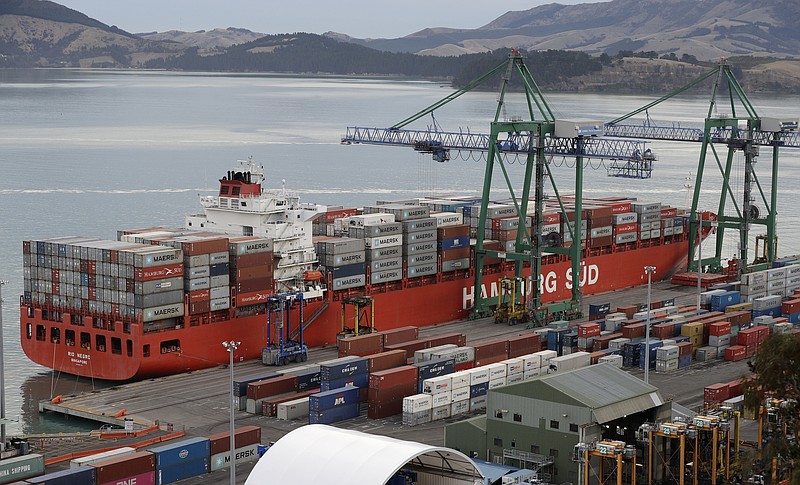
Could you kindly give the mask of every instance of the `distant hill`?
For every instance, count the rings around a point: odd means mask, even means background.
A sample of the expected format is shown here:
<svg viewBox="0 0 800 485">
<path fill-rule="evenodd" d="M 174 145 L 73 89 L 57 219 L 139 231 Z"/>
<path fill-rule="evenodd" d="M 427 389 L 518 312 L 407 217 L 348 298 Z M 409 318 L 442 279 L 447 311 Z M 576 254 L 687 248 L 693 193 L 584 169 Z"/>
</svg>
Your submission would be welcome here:
<svg viewBox="0 0 800 485">
<path fill-rule="evenodd" d="M 241 44 L 253 41 L 266 35 L 267 34 L 255 32 L 245 29 L 229 27 L 227 28 L 218 28 L 211 30 L 202 30 L 195 32 L 188 32 L 173 30 L 162 32 L 142 33 L 136 34 L 142 38 L 155 41 L 170 41 L 180 43 L 189 46 L 205 49 L 227 48 L 233 45 Z"/>
<path fill-rule="evenodd" d="M 182 44 L 148 41 L 113 26 L 109 26 L 76 11 L 47 0 L 3 0 L 0 4 L 0 67 L 43 67 L 58 66 L 81 67 L 140 67 L 152 59 L 171 57 L 184 51 L 188 48 Z"/>
<path fill-rule="evenodd" d="M 561 49 L 582 51 L 595 55 L 606 53 L 612 55 L 624 50 L 637 51 L 652 51 L 660 55 L 670 53 L 691 55 L 701 60 L 711 60 L 725 57 L 747 55 L 800 58 L 800 2 L 781 0 L 613 0 L 608 2 L 571 5 L 547 4 L 524 11 L 510 11 L 478 29 L 429 28 L 397 39 L 354 39 L 334 32 L 325 35 L 390 52 L 407 52 L 446 56 L 489 51 L 501 48 L 517 47 L 529 50 Z"/>
</svg>

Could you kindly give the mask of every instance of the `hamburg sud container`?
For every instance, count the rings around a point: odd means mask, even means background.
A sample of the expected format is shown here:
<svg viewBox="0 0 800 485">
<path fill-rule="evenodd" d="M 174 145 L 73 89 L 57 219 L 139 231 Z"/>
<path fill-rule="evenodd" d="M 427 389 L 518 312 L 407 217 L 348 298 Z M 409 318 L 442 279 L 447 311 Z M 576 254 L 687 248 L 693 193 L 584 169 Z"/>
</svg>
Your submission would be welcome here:
<svg viewBox="0 0 800 485">
<path fill-rule="evenodd" d="M 41 475 L 44 471 L 44 459 L 42 455 L 38 454 L 29 454 L 6 459 L 0 461 L 0 475 L 2 483 L 6 483 L 17 480 L 22 480 L 34 476 Z"/>
<path fill-rule="evenodd" d="M 78 466 L 80 467 L 71 468 L 28 479 L 24 482 L 28 484 L 45 485 L 95 485 L 96 481 L 96 471 L 94 467 L 88 466 Z"/>
<path fill-rule="evenodd" d="M 247 426 L 234 430 L 235 462 L 237 464 L 244 462 L 258 460 L 257 448 L 261 441 L 261 428 L 257 426 Z M 230 461 L 231 457 L 230 448 L 230 431 L 212 435 L 208 437 L 210 449 L 210 470 L 213 471 L 224 468 L 230 467 Z"/>
<path fill-rule="evenodd" d="M 343 420 L 359 416 L 359 388 L 349 386 L 343 388 L 335 389 L 314 394 L 309 397 L 309 424 L 331 424 Z"/>
<path fill-rule="evenodd" d="M 209 472 L 210 448 L 210 442 L 208 438 L 197 437 L 184 440 L 149 449 L 155 456 L 156 474 L 156 485 L 162 485 Z"/>
<path fill-rule="evenodd" d="M 145 451 L 141 451 L 96 462 L 92 464 L 96 471 L 96 483 L 99 485 L 107 485 L 123 483 L 128 483 L 140 485 L 148 485 L 155 484 L 155 466 L 156 456 L 152 453 Z"/>
</svg>

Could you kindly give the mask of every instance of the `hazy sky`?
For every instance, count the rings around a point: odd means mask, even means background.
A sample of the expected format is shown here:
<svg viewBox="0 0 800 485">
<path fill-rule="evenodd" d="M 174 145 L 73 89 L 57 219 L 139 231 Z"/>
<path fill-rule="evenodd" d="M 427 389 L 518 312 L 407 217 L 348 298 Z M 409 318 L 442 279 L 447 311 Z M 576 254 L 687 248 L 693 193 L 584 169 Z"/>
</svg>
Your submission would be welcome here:
<svg viewBox="0 0 800 485">
<path fill-rule="evenodd" d="M 404 36 L 428 27 L 478 28 L 510 10 L 518 11 L 553 2 L 546 0 L 505 0 L 496 4 L 489 0 L 224 0 L 53 0 L 108 25 L 114 25 L 131 33 L 173 30 L 192 31 L 231 27 L 238 27 L 268 34 L 295 32 L 323 33 L 327 31 L 334 31 L 360 38 L 391 38 Z M 597 0 L 558 0 L 562 4 L 588 3 Z"/>
</svg>

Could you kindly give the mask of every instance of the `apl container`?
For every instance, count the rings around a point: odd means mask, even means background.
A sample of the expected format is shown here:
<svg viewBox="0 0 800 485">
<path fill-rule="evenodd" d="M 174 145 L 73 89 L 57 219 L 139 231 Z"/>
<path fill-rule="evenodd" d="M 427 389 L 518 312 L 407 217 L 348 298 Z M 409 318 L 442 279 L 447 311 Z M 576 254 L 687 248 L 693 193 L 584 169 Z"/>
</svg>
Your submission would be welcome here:
<svg viewBox="0 0 800 485">
<path fill-rule="evenodd" d="M 360 388 L 366 388 L 369 384 L 369 374 L 364 373 L 362 374 L 358 374 L 333 380 L 321 380 L 320 385 L 320 391 L 326 391 L 333 390 L 350 386 Z"/>
<path fill-rule="evenodd" d="M 205 458 L 207 470 L 208 458 L 210 455 L 210 442 L 208 438 L 199 438 L 191 438 L 149 449 L 156 457 L 156 469 L 178 465 Z"/>
<path fill-rule="evenodd" d="M 311 413 L 318 412 L 324 410 L 328 410 L 332 408 L 353 405 L 358 406 L 359 400 L 359 388 L 350 386 L 326 391 L 311 395 L 309 401 L 309 409 Z"/>
<path fill-rule="evenodd" d="M 309 416 L 309 424 L 332 424 L 336 422 L 357 417 L 360 415 L 359 404 L 357 401 L 357 392 L 356 394 L 356 402 L 352 404 L 343 405 L 319 411 L 310 411 Z"/>
</svg>

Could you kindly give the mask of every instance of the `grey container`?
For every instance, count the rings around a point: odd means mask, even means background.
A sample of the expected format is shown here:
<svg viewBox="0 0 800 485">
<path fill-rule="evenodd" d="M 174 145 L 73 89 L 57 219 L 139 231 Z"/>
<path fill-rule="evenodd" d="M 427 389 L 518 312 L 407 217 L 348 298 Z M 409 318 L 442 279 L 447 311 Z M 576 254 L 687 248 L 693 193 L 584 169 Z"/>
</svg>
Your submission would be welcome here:
<svg viewBox="0 0 800 485">
<path fill-rule="evenodd" d="M 397 234 L 402 234 L 402 224 L 399 222 L 395 222 L 391 223 L 386 223 L 370 225 L 366 225 L 362 227 L 351 227 L 349 230 L 350 237 L 361 238 L 374 237 Z"/>
<path fill-rule="evenodd" d="M 430 208 L 426 206 L 410 206 L 395 204 L 381 206 L 381 211 L 393 214 L 395 217 L 395 221 L 403 221 L 426 218 L 430 217 Z"/>
<path fill-rule="evenodd" d="M 695 359 L 698 361 L 708 361 L 717 359 L 718 355 L 718 349 L 715 347 L 707 346 L 698 348 L 695 352 Z"/>
<path fill-rule="evenodd" d="M 209 264 L 213 264 L 228 263 L 230 260 L 230 255 L 227 251 L 225 252 L 218 252 L 209 254 Z"/>
<path fill-rule="evenodd" d="M 446 272 L 458 270 L 466 269 L 470 267 L 470 258 L 463 258 L 461 259 L 451 260 L 442 262 L 442 272 Z"/>
<path fill-rule="evenodd" d="M 210 299 L 210 310 L 213 311 L 222 310 L 230 308 L 230 298 L 226 297 L 221 298 Z"/>
<path fill-rule="evenodd" d="M 210 276 L 210 267 L 207 265 L 203 266 L 199 266 L 193 267 L 186 266 L 184 272 L 184 277 L 188 279 L 192 279 Z"/>
<path fill-rule="evenodd" d="M 714 347 L 725 347 L 730 346 L 730 339 L 731 337 L 729 333 L 725 335 L 718 336 L 712 335 L 709 336 L 709 346 Z"/>
<path fill-rule="evenodd" d="M 326 255 L 332 255 L 350 253 L 359 251 L 363 251 L 365 247 L 363 239 L 349 238 L 337 238 L 339 239 L 319 242 L 319 253 Z"/>
<path fill-rule="evenodd" d="M 364 240 L 366 248 L 371 249 L 377 249 L 385 247 L 399 246 L 403 244 L 403 234 L 396 234 L 394 235 L 383 236 L 373 237 L 369 237 Z M 411 233 L 414 234 L 419 234 L 417 233 Z"/>
<path fill-rule="evenodd" d="M 210 287 L 210 298 L 213 299 L 221 298 L 225 298 L 230 296 L 230 288 L 227 286 L 221 286 L 217 287 Z"/>
<path fill-rule="evenodd" d="M 169 265 L 183 262 L 183 255 L 182 250 L 158 246 L 151 246 L 152 249 L 144 251 L 137 251 L 134 257 L 134 266 L 139 268 Z"/>
<path fill-rule="evenodd" d="M 136 313 L 137 317 L 140 311 L 141 313 L 143 322 L 148 322 L 166 319 L 173 319 L 184 315 L 184 305 L 182 301 L 181 303 L 166 305 L 158 307 L 142 309 L 137 309 Z"/>
<path fill-rule="evenodd" d="M 408 245 L 406 246 L 420 243 L 431 242 L 437 243 L 437 234 L 436 229 L 432 231 L 421 231 L 407 234 L 403 244 Z"/>
<path fill-rule="evenodd" d="M 394 270 L 380 271 L 371 273 L 371 279 L 370 277 L 371 284 L 375 284 L 401 280 L 403 276 L 402 269 L 392 269 Z"/>
<path fill-rule="evenodd" d="M 163 293 L 159 293 L 144 295 L 136 295 L 134 298 L 134 306 L 141 308 L 147 308 L 163 306 L 183 302 L 183 290 L 176 290 Z"/>
<path fill-rule="evenodd" d="M 141 282 L 136 282 L 134 285 L 134 293 L 138 295 L 142 295 L 166 292 L 176 290 L 182 290 L 184 286 L 184 281 L 182 277 L 177 277 Z M 126 288 L 123 286 L 120 290 L 124 290 Z"/>
<path fill-rule="evenodd" d="M 775 295 L 771 295 L 753 299 L 753 311 L 762 311 L 778 307 L 780 307 L 782 299 L 781 296 Z"/>
<path fill-rule="evenodd" d="M 437 250 L 437 241 L 430 241 L 428 242 L 418 242 L 410 244 L 406 244 L 402 246 L 402 254 L 405 256 L 421 253 L 428 253 Z"/>
<path fill-rule="evenodd" d="M 426 253 L 409 255 L 406 258 L 407 265 L 410 267 L 414 266 L 426 264 L 436 264 L 438 261 L 438 254 L 435 252 Z"/>
<path fill-rule="evenodd" d="M 677 359 L 680 354 L 680 348 L 676 345 L 667 345 L 656 349 L 656 360 L 666 360 Z"/>
<path fill-rule="evenodd" d="M 402 223 L 402 232 L 406 234 L 414 232 L 436 229 L 437 225 L 437 222 L 435 218 L 423 218 L 419 219 L 404 221 Z"/>
<path fill-rule="evenodd" d="M 395 269 L 402 269 L 403 263 L 402 258 L 393 258 L 391 259 L 387 259 L 377 260 L 370 262 L 369 267 L 371 272 L 385 271 Z"/>
<path fill-rule="evenodd" d="M 184 287 L 187 292 L 204 289 L 210 288 L 210 279 L 207 277 L 201 277 L 203 278 L 187 279 L 184 280 Z"/>
<path fill-rule="evenodd" d="M 230 284 L 230 274 L 224 274 L 217 276 L 213 276 L 209 278 L 209 285 L 211 288 L 220 287 L 228 287 Z"/>
<path fill-rule="evenodd" d="M 365 255 L 366 261 L 370 262 L 375 260 L 384 259 L 388 259 L 400 257 L 404 254 L 403 247 L 399 246 L 392 246 L 388 247 L 366 250 Z"/>
<path fill-rule="evenodd" d="M 366 258 L 364 250 L 347 253 L 339 254 L 326 254 L 322 259 L 322 261 L 326 267 L 336 267 L 365 262 Z"/>
<path fill-rule="evenodd" d="M 435 263 L 431 264 L 425 264 L 414 266 L 409 266 L 406 271 L 407 278 L 426 276 L 436 274 L 438 270 L 438 265 Z"/>
<path fill-rule="evenodd" d="M 333 290 L 340 290 L 353 288 L 360 287 L 364 287 L 366 280 L 366 275 L 354 275 L 356 276 L 345 277 L 332 280 Z"/>
<path fill-rule="evenodd" d="M 208 266 L 210 263 L 210 254 L 200 254 L 192 256 L 184 256 L 184 264 L 189 267 L 197 267 Z"/>
</svg>

